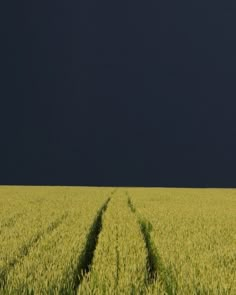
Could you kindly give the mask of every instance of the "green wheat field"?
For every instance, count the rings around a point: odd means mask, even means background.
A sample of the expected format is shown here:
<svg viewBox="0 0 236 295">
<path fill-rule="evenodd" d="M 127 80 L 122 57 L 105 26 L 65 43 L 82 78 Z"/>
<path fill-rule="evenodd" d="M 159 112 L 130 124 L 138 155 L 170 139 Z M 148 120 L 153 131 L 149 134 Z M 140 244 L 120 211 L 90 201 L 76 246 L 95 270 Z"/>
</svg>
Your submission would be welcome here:
<svg viewBox="0 0 236 295">
<path fill-rule="evenodd" d="M 141 294 L 236 294 L 236 190 L 232 189 L 121 188 L 71 187 L 54 187 L 0 186 L 0 294 Z"/>
</svg>

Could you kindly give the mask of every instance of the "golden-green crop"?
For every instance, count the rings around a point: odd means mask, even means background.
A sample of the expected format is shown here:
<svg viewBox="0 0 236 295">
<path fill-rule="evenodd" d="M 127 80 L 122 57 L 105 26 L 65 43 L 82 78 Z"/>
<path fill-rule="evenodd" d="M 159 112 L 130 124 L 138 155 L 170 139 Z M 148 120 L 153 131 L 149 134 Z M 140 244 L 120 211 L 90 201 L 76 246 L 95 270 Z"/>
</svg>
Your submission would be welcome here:
<svg viewBox="0 0 236 295">
<path fill-rule="evenodd" d="M 3 294 L 57 294 L 64 291 L 73 291 L 79 265 L 79 261 L 85 248 L 87 238 L 89 231 L 93 224 L 96 214 L 108 197 L 107 190 L 103 190 L 64 188 L 29 188 L 28 190 L 24 188 L 18 188 L 18 192 L 13 192 L 14 198 L 11 195 L 13 208 L 16 204 L 21 205 L 23 210 L 20 215 L 15 215 L 16 219 L 10 226 L 1 219 L 2 230 L 0 238 L 0 287 Z M 1 190 L 1 203 L 4 203 L 4 199 L 9 197 L 4 194 L 4 189 Z"/>
<path fill-rule="evenodd" d="M 62 187 L 13 187 L 1 186 L 0 191 L 0 294 L 99 294 L 201 294 L 236 294 L 236 189 L 177 189 L 153 188 L 116 188 Z"/>
<path fill-rule="evenodd" d="M 84 279 L 79 289 L 78 294 L 141 294 L 145 288 L 145 284 L 148 275 L 146 265 L 147 250 L 145 247 L 145 243 L 137 221 L 127 204 L 127 196 L 121 191 L 116 194 L 111 200 L 102 222 L 103 224 L 103 228 L 98 240 L 92 267 L 91 271 L 88 276 Z"/>
<path fill-rule="evenodd" d="M 166 292 L 172 294 L 236 294 L 236 190 L 202 189 L 162 189 L 134 190 L 129 191 L 138 215 L 151 223 L 152 229 L 150 232 L 150 236 L 155 246 L 156 255 L 158 259 L 157 273 L 159 273 L 159 283 L 162 283 Z M 149 286 L 151 293 L 156 294 L 158 288 L 153 284 Z"/>
</svg>

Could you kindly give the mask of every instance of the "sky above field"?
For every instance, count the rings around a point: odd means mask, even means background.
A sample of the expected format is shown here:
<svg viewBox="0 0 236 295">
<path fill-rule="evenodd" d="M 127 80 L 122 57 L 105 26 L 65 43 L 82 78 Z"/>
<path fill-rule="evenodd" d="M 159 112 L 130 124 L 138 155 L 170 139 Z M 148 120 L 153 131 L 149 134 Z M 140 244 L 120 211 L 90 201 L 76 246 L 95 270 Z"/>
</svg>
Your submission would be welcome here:
<svg viewBox="0 0 236 295">
<path fill-rule="evenodd" d="M 34 1 L 28 5 L 19 1 L 14 7 L 9 1 L 3 12 L 2 38 L 3 76 L 1 91 L 1 143 L 0 184 L 33 184 L 143 186 L 236 186 L 235 170 L 236 164 L 236 91 L 235 87 L 236 75 L 236 4 L 232 1 L 143 1 L 58 0 L 54 1 Z"/>
</svg>

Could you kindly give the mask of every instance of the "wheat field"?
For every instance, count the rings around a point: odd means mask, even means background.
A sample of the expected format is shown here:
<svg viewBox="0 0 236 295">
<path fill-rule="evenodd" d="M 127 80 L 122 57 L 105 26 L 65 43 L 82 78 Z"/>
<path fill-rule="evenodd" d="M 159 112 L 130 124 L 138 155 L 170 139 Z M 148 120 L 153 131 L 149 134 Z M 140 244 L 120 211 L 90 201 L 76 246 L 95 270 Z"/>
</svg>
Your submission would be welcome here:
<svg viewBox="0 0 236 295">
<path fill-rule="evenodd" d="M 236 189 L 193 189 L 161 188 L 66 187 L 0 186 L 0 294 L 141 294 L 236 294 Z"/>
</svg>

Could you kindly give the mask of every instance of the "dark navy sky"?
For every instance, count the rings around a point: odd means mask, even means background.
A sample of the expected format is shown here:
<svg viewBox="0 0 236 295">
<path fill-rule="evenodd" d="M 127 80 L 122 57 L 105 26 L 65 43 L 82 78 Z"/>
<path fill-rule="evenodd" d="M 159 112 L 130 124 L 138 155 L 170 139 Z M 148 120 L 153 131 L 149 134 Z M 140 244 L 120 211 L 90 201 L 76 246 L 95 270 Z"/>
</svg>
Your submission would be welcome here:
<svg viewBox="0 0 236 295">
<path fill-rule="evenodd" d="M 6 3 L 1 20 L 2 67 L 1 92 L 1 147 L 0 184 L 120 185 L 141 186 L 231 186 L 236 187 L 236 33 L 236 5 L 234 1 L 184 0 L 116 1 L 100 0 L 59 0 L 12 3 Z"/>
</svg>

